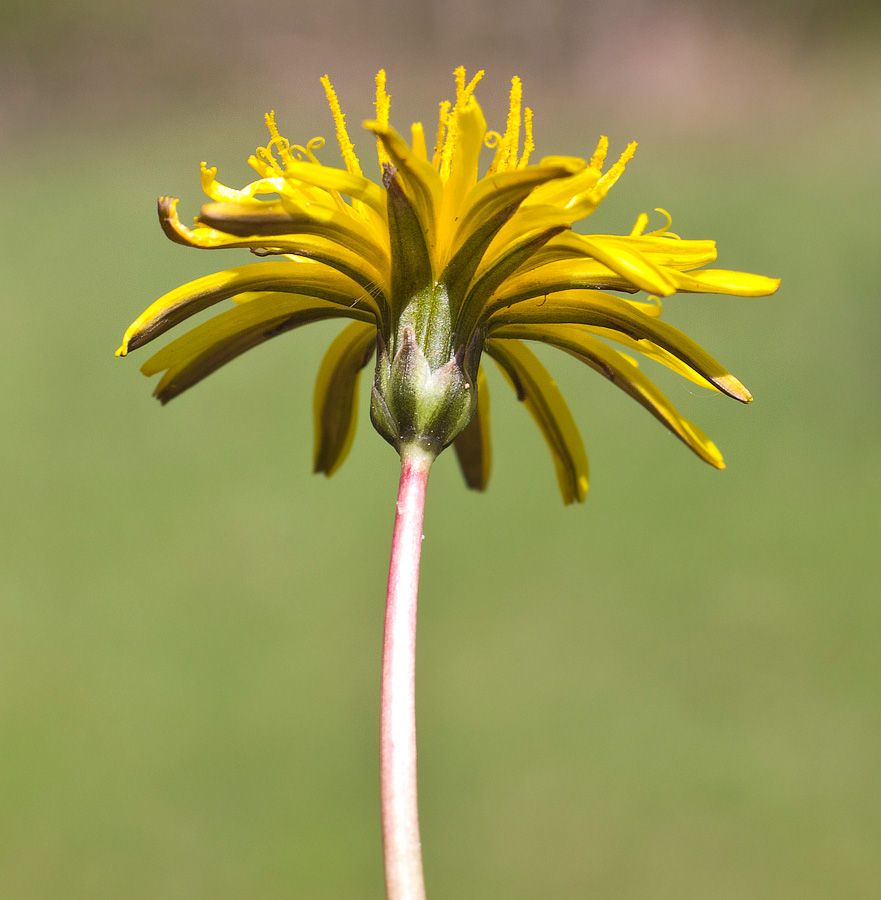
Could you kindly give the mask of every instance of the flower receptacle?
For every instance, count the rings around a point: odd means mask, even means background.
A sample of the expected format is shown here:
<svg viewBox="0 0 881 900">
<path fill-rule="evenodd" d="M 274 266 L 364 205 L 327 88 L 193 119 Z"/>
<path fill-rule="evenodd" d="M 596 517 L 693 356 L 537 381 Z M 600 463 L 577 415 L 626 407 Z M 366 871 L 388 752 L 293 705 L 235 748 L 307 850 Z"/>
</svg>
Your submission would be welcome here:
<svg viewBox="0 0 881 900">
<path fill-rule="evenodd" d="M 433 368 L 417 340 L 412 326 L 405 326 L 400 330 L 397 348 L 391 357 L 384 345 L 378 348 L 376 371 L 371 400 L 371 419 L 378 432 L 400 452 L 409 447 L 415 447 L 434 456 L 450 444 L 467 425 L 475 413 L 477 401 L 475 379 L 465 371 L 462 352 L 456 353 L 444 364 Z"/>
</svg>

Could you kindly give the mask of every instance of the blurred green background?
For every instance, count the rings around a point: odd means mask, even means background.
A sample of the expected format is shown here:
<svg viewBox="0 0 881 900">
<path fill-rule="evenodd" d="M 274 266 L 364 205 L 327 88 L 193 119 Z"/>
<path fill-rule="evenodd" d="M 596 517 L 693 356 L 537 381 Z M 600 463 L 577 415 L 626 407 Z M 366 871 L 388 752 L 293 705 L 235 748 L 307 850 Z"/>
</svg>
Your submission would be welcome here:
<svg viewBox="0 0 881 900">
<path fill-rule="evenodd" d="M 319 360 L 336 327 L 315 325 L 248 354 L 163 410 L 132 360 L 113 359 L 123 328 L 155 298 L 183 281 L 249 260 L 247 254 L 203 254 L 168 243 L 154 219 L 156 195 L 181 196 L 184 219 L 198 209 L 200 159 L 235 187 L 251 179 L 244 159 L 266 139 L 261 115 L 272 108 L 292 141 L 333 133 L 317 77 L 329 71 L 352 125 L 371 114 L 375 69 L 388 68 L 393 123 L 432 122 L 457 64 L 489 70 L 479 93 L 491 126 L 502 126 L 509 75 L 520 74 L 536 118 L 538 153 L 589 154 L 603 132 L 616 152 L 635 137 L 641 149 L 589 228 L 628 231 L 639 212 L 669 208 L 678 234 L 719 241 L 721 266 L 784 277 L 775 298 L 671 297 L 664 315 L 726 362 L 758 398 L 748 409 L 659 371 L 658 382 L 726 453 L 725 473 L 705 467 L 629 399 L 566 355 L 543 354 L 581 424 L 593 468 L 587 505 L 563 509 L 542 438 L 499 377 L 491 378 L 495 467 L 487 495 L 466 492 L 451 453 L 439 459 L 430 485 L 420 612 L 419 701 L 421 814 L 431 898 L 876 899 L 881 881 L 881 731 L 878 348 L 879 31 L 875 5 L 670 3 L 474 2 L 171 3 L 7 1 L 0 15 L 0 281 L 3 489 L 0 565 L 0 896 L 14 900 L 185 900 L 382 897 L 377 775 L 378 683 L 384 583 L 397 477 L 396 457 L 362 418 L 351 458 L 331 481 L 311 476 L 311 388 Z"/>
</svg>

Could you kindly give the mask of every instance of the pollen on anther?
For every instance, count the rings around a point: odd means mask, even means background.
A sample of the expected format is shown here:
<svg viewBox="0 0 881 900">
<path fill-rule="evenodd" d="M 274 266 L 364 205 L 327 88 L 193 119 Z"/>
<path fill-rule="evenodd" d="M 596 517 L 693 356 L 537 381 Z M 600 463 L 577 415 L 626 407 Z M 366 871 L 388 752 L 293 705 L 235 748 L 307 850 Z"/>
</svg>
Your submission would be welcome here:
<svg viewBox="0 0 881 900">
<path fill-rule="evenodd" d="M 522 93 L 522 83 L 519 77 L 512 77 L 509 105 L 509 111 L 505 134 L 503 139 L 505 156 L 502 162 L 502 168 L 516 168 L 519 149 L 519 138 L 521 115 Z"/>
<path fill-rule="evenodd" d="M 449 118 L 451 105 L 450 101 L 442 101 L 439 107 L 439 120 L 434 152 L 432 161 L 432 165 L 437 169 L 440 163 L 441 157 L 443 150 L 446 131 Z"/>
<path fill-rule="evenodd" d="M 590 167 L 601 170 L 608 150 L 609 143 L 608 136 L 602 135 L 599 140 L 595 151 L 589 163 Z"/>
<path fill-rule="evenodd" d="M 384 69 L 380 69 L 376 76 L 376 99 L 375 104 L 376 120 L 383 128 L 387 128 L 389 123 L 390 109 L 390 97 L 386 91 L 386 73 Z M 391 162 L 390 158 L 381 141 L 377 138 L 377 149 L 380 168 L 386 163 Z"/>
<path fill-rule="evenodd" d="M 531 153 L 535 147 L 533 137 L 533 113 L 532 109 L 527 107 L 524 111 L 524 151 L 517 168 L 523 169 L 527 166 Z"/>
<path fill-rule="evenodd" d="M 483 77 L 486 72 L 483 70 L 479 70 L 464 89 L 462 93 L 461 97 L 457 97 L 457 101 L 458 105 L 464 106 L 471 98 L 476 87 Z"/>
<path fill-rule="evenodd" d="M 637 147 L 637 142 L 631 142 L 627 147 L 618 160 L 603 176 L 597 184 L 597 188 L 604 190 L 608 190 L 618 179 L 623 172 L 627 162 L 632 158 Z"/>
<path fill-rule="evenodd" d="M 354 150 L 354 146 L 349 138 L 345 125 L 345 118 L 343 114 L 335 91 L 327 75 L 319 79 L 324 88 L 335 125 L 336 133 L 342 156 L 348 171 L 352 174 L 362 175 L 362 171 Z"/>
</svg>

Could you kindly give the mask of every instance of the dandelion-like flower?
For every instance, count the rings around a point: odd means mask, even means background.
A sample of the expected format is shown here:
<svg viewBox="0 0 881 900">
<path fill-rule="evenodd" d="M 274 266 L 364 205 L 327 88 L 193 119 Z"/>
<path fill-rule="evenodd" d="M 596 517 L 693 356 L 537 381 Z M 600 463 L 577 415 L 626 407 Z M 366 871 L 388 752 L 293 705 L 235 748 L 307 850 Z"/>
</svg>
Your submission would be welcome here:
<svg viewBox="0 0 881 900">
<path fill-rule="evenodd" d="M 430 154 L 422 124 L 413 124 L 409 142 L 390 127 L 384 71 L 377 75 L 376 118 L 364 124 L 376 137 L 381 184 L 363 176 L 333 87 L 323 78 L 345 169 L 319 163 L 320 137 L 300 147 L 280 137 L 272 112 L 266 117 L 271 139 L 248 160 L 260 178 L 239 191 L 218 183 L 215 169 L 202 165 L 202 187 L 211 199 L 191 229 L 179 221 L 176 200 L 161 197 L 158 210 L 165 234 L 178 243 L 204 249 L 247 248 L 264 260 L 196 280 L 156 300 L 128 329 L 117 355 L 124 356 L 192 316 L 228 298 L 235 305 L 174 340 L 144 364 L 145 375 L 162 374 L 154 393 L 164 404 L 240 354 L 272 338 L 317 320 L 353 319 L 332 342 L 320 366 L 315 393 L 315 470 L 330 475 L 344 461 L 354 436 L 359 375 L 376 353 L 370 415 L 376 430 L 400 452 L 402 463 L 386 601 L 380 717 L 380 774 L 383 845 L 388 900 L 425 900 L 416 793 L 415 669 L 416 603 L 426 484 L 433 459 L 452 443 L 469 487 L 485 489 L 490 472 L 489 403 L 482 362 L 484 352 L 495 361 L 537 423 L 551 449 L 564 502 L 584 501 L 588 480 L 586 455 L 575 423 L 552 377 L 524 342 L 539 341 L 574 355 L 634 398 L 707 463 L 722 468 L 722 457 L 713 443 L 674 408 L 625 351 L 637 351 L 701 385 L 747 403 L 752 398 L 744 386 L 689 337 L 662 321 L 660 299 L 677 291 L 759 296 L 774 292 L 779 282 L 757 275 L 705 268 L 717 256 L 713 241 L 680 239 L 665 226 L 647 233 L 648 216 L 641 214 L 629 235 L 576 234 L 571 226 L 594 211 L 620 176 L 637 145 L 631 143 L 614 165 L 606 167 L 607 139 L 603 136 L 591 158 L 547 157 L 532 165 L 532 112 L 522 108 L 521 81 L 513 78 L 505 133 L 489 132 L 473 92 L 483 72 L 468 82 L 461 67 L 456 75 L 456 101 L 441 103 L 436 141 Z M 494 152 L 482 177 L 479 166 L 484 146 Z"/>
<path fill-rule="evenodd" d="M 248 160 L 260 178 L 239 191 L 218 183 L 215 169 L 202 164 L 202 188 L 211 199 L 191 229 L 178 219 L 176 199 L 160 198 L 158 211 L 165 234 L 178 243 L 204 249 L 247 248 L 265 260 L 192 281 L 157 300 L 130 326 L 116 355 L 123 356 L 212 305 L 231 298 L 235 306 L 187 332 L 150 358 L 141 369 L 147 376 L 162 373 L 154 394 L 166 403 L 243 352 L 307 323 L 334 318 L 353 320 L 330 345 L 319 370 L 315 394 L 315 470 L 331 475 L 345 459 L 355 433 L 358 375 L 377 353 L 370 414 L 377 431 L 401 453 L 433 457 L 453 443 L 469 487 L 485 489 L 490 471 L 489 400 L 482 365 L 484 350 L 496 363 L 536 421 L 551 450 L 564 502 L 584 501 L 588 480 L 586 455 L 572 415 L 551 376 L 524 342 L 538 341 L 558 348 L 581 360 L 633 397 L 703 460 L 722 469 L 721 453 L 699 428 L 684 418 L 622 348 L 658 361 L 696 383 L 747 403 L 752 397 L 743 385 L 693 340 L 660 319 L 660 298 L 682 291 L 757 296 L 773 293 L 779 282 L 763 276 L 703 267 L 717 257 L 714 241 L 680 239 L 665 226 L 649 233 L 644 213 L 628 235 L 576 234 L 571 226 L 592 213 L 622 173 L 636 146 L 631 143 L 616 162 L 606 168 L 607 139 L 602 137 L 590 160 L 548 156 L 533 165 L 532 111 L 522 108 L 520 79 L 513 78 L 505 133 L 489 132 L 474 93 L 482 71 L 469 82 L 462 67 L 456 71 L 456 101 L 441 103 L 436 141 L 430 152 L 422 124 L 412 124 L 409 142 L 390 126 L 384 71 L 377 75 L 376 118 L 364 124 L 376 137 L 381 184 L 364 176 L 332 85 L 323 78 L 345 169 L 319 163 L 320 137 L 301 147 L 280 137 L 272 112 L 266 117 L 271 139 Z M 494 151 L 482 176 L 480 160 L 484 146 Z M 642 291 L 652 295 L 642 301 L 616 295 Z"/>
</svg>

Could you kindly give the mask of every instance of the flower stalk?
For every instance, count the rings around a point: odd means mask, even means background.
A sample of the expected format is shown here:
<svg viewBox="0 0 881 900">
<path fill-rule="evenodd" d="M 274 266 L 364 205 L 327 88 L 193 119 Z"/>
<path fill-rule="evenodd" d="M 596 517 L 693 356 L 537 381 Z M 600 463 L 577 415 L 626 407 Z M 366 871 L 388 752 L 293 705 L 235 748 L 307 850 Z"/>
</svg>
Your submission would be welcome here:
<svg viewBox="0 0 881 900">
<path fill-rule="evenodd" d="M 418 581 L 427 483 L 433 455 L 411 447 L 401 452 L 402 467 L 396 509 L 388 582 L 382 665 L 380 748 L 381 815 L 387 900 L 424 900 L 425 893 L 418 818 L 416 757 L 415 668 Z"/>
<path fill-rule="evenodd" d="M 376 76 L 376 118 L 363 124 L 377 140 L 378 181 L 366 177 L 348 135 L 342 109 L 327 75 L 323 79 L 344 167 L 320 162 L 321 137 L 298 146 L 280 135 L 272 112 L 265 118 L 271 138 L 248 159 L 259 179 L 238 190 L 216 181 L 217 169 L 201 164 L 201 183 L 209 198 L 192 227 L 179 218 L 175 198 L 159 198 L 159 221 L 170 240 L 197 249 L 249 249 L 262 261 L 209 275 L 174 289 L 148 307 L 127 329 L 117 355 L 123 357 L 208 308 L 231 299 L 231 307 L 180 335 L 144 363 L 142 373 L 160 376 L 153 395 L 166 404 L 244 352 L 316 321 L 352 319 L 330 344 L 319 368 L 314 394 L 315 438 L 314 471 L 331 475 L 344 463 L 355 433 L 360 373 L 376 358 L 369 414 L 376 430 L 400 455 L 402 465 L 389 573 L 382 666 L 380 759 L 383 845 L 388 900 L 425 900 L 417 806 L 415 703 L 415 647 L 418 579 L 427 477 L 435 456 L 453 445 L 468 487 L 484 491 L 491 472 L 490 407 L 484 361 L 492 359 L 548 443 L 564 503 L 584 502 L 588 486 L 588 459 L 573 416 L 551 374 L 526 343 L 542 343 L 573 356 L 633 398 L 703 461 L 720 470 L 725 465 L 716 444 L 677 410 L 630 354 L 638 354 L 707 389 L 748 404 L 753 397 L 740 381 L 691 338 L 662 320 L 661 299 L 688 292 L 760 298 L 777 290 L 779 279 L 707 266 L 717 258 L 713 240 L 682 239 L 670 230 L 672 220 L 648 232 L 649 215 L 641 212 L 629 234 L 582 234 L 572 228 L 592 214 L 622 174 L 637 145 L 631 142 L 616 162 L 607 165 L 608 138 L 601 137 L 591 157 L 548 156 L 533 161 L 532 111 L 523 107 L 521 79 L 513 77 L 505 133 L 490 131 L 473 92 L 484 72 L 468 80 L 462 66 L 455 71 L 455 100 L 440 103 L 436 142 L 431 149 L 421 122 L 412 124 L 409 138 L 390 127 L 385 71 Z M 481 164 L 484 149 L 494 151 L 487 167 Z"/>
</svg>

